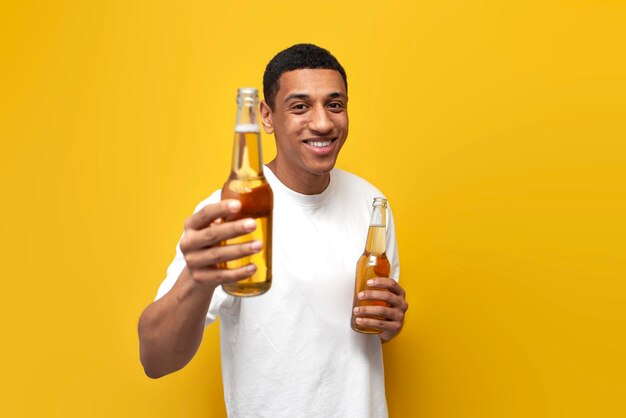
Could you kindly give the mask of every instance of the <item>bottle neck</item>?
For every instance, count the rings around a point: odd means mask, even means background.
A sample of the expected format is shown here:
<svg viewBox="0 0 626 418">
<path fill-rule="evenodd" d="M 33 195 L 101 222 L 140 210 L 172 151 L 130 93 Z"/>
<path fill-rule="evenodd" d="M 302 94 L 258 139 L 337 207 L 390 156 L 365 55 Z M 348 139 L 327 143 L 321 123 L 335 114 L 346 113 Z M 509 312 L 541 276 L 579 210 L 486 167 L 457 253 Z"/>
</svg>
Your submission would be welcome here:
<svg viewBox="0 0 626 418">
<path fill-rule="evenodd" d="M 236 122 L 236 132 L 255 132 L 259 133 L 260 131 L 257 114 L 258 98 L 256 95 L 239 93 L 237 100 L 238 104 Z"/>
<path fill-rule="evenodd" d="M 233 155 L 231 171 L 231 178 L 248 178 L 261 177 L 263 172 L 262 167 L 262 155 L 260 137 L 260 130 L 257 118 L 257 112 L 255 103 L 251 103 L 243 102 L 238 105 L 237 117 L 233 145 Z"/>
<path fill-rule="evenodd" d="M 386 202 L 383 204 L 378 204 L 379 202 L 375 201 L 366 243 L 366 247 L 365 249 L 366 253 L 377 256 L 384 254 L 387 246 L 386 239 L 386 228 L 387 224 L 386 219 Z"/>
</svg>

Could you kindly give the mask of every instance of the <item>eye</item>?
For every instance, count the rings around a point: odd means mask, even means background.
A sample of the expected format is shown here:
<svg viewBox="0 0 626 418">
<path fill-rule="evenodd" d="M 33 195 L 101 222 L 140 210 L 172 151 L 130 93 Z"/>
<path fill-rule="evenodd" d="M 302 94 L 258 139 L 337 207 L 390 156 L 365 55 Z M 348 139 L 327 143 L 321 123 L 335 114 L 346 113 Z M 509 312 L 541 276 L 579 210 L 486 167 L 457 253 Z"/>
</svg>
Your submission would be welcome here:
<svg viewBox="0 0 626 418">
<path fill-rule="evenodd" d="M 292 105 L 290 109 L 295 113 L 298 114 L 305 113 L 308 108 L 308 106 L 306 104 L 302 103 L 297 103 L 293 105 Z"/>
<path fill-rule="evenodd" d="M 333 111 L 341 111 L 345 109 L 345 105 L 343 103 L 339 102 L 330 102 L 327 106 Z"/>
</svg>

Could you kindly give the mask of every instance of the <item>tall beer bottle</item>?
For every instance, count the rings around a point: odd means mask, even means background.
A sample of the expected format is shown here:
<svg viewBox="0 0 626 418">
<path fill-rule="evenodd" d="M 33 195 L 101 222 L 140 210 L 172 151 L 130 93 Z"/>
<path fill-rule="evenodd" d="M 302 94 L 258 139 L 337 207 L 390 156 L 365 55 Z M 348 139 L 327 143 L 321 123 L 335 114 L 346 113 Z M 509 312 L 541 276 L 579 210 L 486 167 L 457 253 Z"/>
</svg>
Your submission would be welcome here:
<svg viewBox="0 0 626 418">
<path fill-rule="evenodd" d="M 354 298 L 353 307 L 370 306 L 388 306 L 388 303 L 384 301 L 368 300 L 359 300 L 358 295 L 361 291 L 375 289 L 367 285 L 367 281 L 374 277 L 389 277 L 390 273 L 390 264 L 386 254 L 387 243 L 386 240 L 386 218 L 387 200 L 381 197 L 375 197 L 373 204 L 373 211 L 370 223 L 364 252 L 357 262 L 356 271 Z M 361 326 L 356 323 L 356 318 L 353 312 L 351 322 L 351 326 L 355 331 L 368 334 L 376 334 L 381 332 L 381 330 Z"/>
<path fill-rule="evenodd" d="M 256 265 L 257 269 L 253 275 L 234 283 L 223 284 L 223 289 L 228 293 L 235 296 L 255 296 L 267 292 L 271 286 L 272 274 L 272 227 L 273 193 L 263 173 L 263 168 L 261 147 L 260 128 L 257 118 L 257 110 L 259 101 L 257 88 L 239 88 L 237 99 L 238 108 L 233 146 L 232 165 L 230 176 L 223 186 L 221 199 L 238 199 L 241 203 L 241 211 L 234 216 L 227 218 L 226 222 L 243 218 L 252 218 L 256 220 L 256 229 L 251 233 L 224 241 L 221 245 L 231 245 L 258 240 L 262 242 L 263 246 L 261 251 L 253 255 L 222 263 L 222 267 L 237 268 L 252 263 Z"/>
</svg>

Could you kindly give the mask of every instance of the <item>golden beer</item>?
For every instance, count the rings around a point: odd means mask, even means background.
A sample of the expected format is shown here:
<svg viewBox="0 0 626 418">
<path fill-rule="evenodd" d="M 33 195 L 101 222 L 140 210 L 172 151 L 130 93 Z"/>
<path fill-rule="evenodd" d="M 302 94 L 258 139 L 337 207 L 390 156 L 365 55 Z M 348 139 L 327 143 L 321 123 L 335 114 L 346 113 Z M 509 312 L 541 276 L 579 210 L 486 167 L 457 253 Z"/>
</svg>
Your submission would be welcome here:
<svg viewBox="0 0 626 418">
<path fill-rule="evenodd" d="M 259 125 L 256 118 L 256 108 L 258 104 L 258 94 L 256 89 L 244 88 L 238 90 L 238 106 L 237 121 L 233 146 L 233 156 L 231 173 L 222 190 L 221 199 L 238 199 L 241 203 L 241 211 L 234 216 L 226 218 L 225 222 L 245 218 L 251 218 L 255 219 L 257 226 L 254 232 L 223 241 L 220 245 L 232 245 L 258 240 L 262 242 L 262 250 L 255 254 L 238 259 L 221 263 L 220 267 L 233 269 L 252 263 L 256 265 L 257 269 L 253 275 L 237 282 L 222 285 L 225 292 L 235 296 L 255 296 L 267 292 L 271 286 L 272 274 L 272 229 L 273 193 L 263 173 Z"/>
<path fill-rule="evenodd" d="M 390 273 L 390 264 L 386 254 L 386 212 L 387 202 L 385 198 L 374 198 L 373 208 L 374 208 L 369 228 L 364 252 L 357 262 L 355 278 L 355 287 L 353 303 L 353 307 L 370 306 L 388 306 L 388 302 L 375 300 L 358 300 L 358 294 L 362 291 L 376 289 L 367 285 L 368 280 L 375 277 L 389 277 Z M 355 331 L 368 334 L 376 334 L 382 332 L 381 330 L 361 326 L 356 323 L 356 318 L 353 312 L 351 320 L 351 326 Z M 369 316 L 373 318 L 383 319 L 375 316 Z"/>
</svg>

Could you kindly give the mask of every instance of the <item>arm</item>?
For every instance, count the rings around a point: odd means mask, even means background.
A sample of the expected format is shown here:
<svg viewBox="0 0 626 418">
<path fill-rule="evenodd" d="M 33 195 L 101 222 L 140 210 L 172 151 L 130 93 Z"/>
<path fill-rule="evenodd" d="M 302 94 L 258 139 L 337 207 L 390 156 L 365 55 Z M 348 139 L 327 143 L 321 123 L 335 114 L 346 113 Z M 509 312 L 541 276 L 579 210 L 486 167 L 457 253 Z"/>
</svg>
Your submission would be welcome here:
<svg viewBox="0 0 626 418">
<path fill-rule="evenodd" d="M 160 299 L 150 304 L 144 311 L 139 320 L 140 358 L 146 374 L 152 378 L 157 378 L 181 369 L 193 358 L 201 342 L 204 329 L 205 320 L 215 288 L 224 283 L 234 282 L 249 277 L 257 268 L 252 264 L 235 269 L 223 269 L 215 267 L 218 263 L 239 258 L 256 253 L 261 249 L 261 244 L 255 241 L 235 245 L 219 246 L 221 241 L 251 232 L 256 228 L 254 221 L 247 219 L 221 223 L 217 220 L 240 211 L 241 203 L 235 200 L 227 200 L 214 204 L 207 205 L 189 218 L 185 223 L 185 232 L 180 244 L 186 265 L 171 290 Z"/>
<path fill-rule="evenodd" d="M 377 288 L 360 292 L 358 296 L 360 300 L 375 300 L 388 302 L 389 307 L 379 306 L 363 306 L 354 308 L 354 312 L 357 317 L 356 322 L 361 325 L 382 330 L 380 337 L 383 343 L 387 342 L 394 338 L 402 329 L 406 312 L 408 309 L 408 304 L 406 300 L 406 294 L 403 288 L 394 279 L 377 277 L 368 281 L 368 287 L 372 287 Z M 382 319 L 376 319 L 372 317 L 384 318 Z"/>
</svg>

